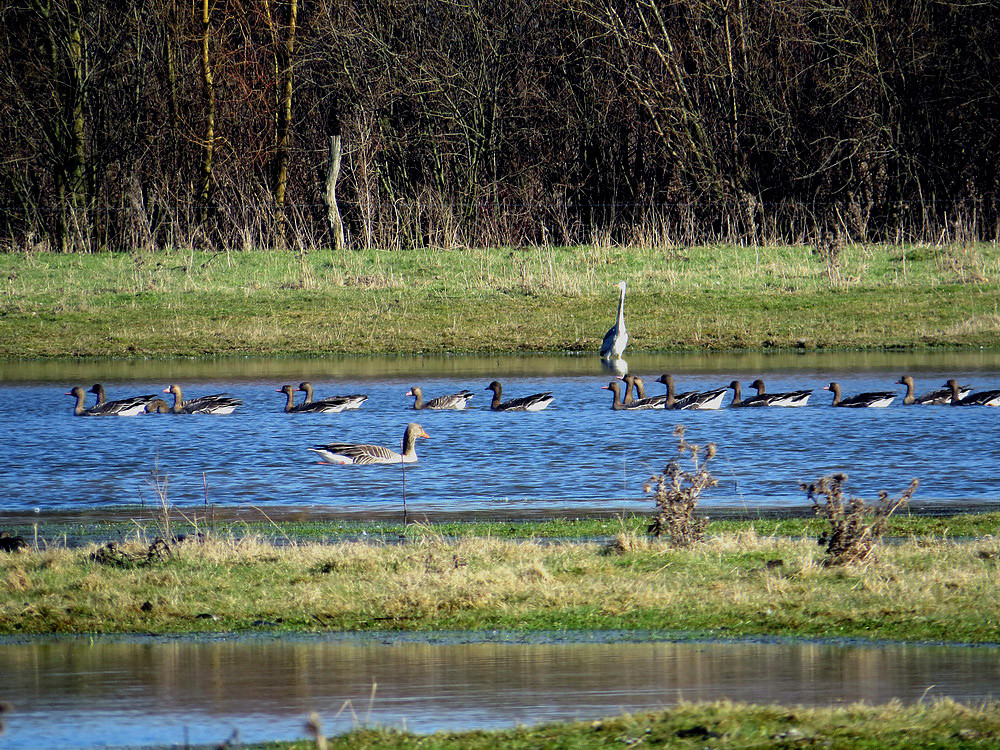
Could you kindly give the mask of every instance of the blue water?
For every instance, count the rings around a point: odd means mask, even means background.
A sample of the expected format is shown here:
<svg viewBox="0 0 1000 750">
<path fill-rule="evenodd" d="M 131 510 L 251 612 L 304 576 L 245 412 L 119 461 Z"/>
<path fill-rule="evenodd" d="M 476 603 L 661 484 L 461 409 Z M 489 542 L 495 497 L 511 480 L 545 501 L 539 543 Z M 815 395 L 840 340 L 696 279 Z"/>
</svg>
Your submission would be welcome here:
<svg viewBox="0 0 1000 750">
<path fill-rule="evenodd" d="M 46 511 L 158 502 L 150 480 L 154 468 L 167 480 L 166 495 L 176 506 L 249 505 L 265 508 L 306 506 L 354 514 L 398 509 L 404 494 L 410 511 L 556 515 L 646 508 L 642 484 L 676 454 L 673 426 L 684 423 L 691 442 L 714 441 L 720 450 L 710 467 L 720 484 L 703 496 L 703 507 L 782 508 L 807 504 L 798 484 L 835 471 L 847 471 L 853 492 L 873 499 L 878 490 L 902 491 L 913 477 L 921 479 L 915 503 L 986 504 L 1000 501 L 999 408 L 903 407 L 903 387 L 893 383 L 905 371 L 917 377 L 918 394 L 955 377 L 980 389 L 1000 386 L 997 356 L 923 355 L 915 369 L 912 355 L 884 355 L 872 361 L 820 356 L 768 359 L 645 357 L 630 364 L 645 380 L 650 394 L 663 392 L 653 379 L 664 370 L 674 371 L 679 390 L 719 388 L 735 377 L 745 383 L 763 376 L 770 392 L 815 387 L 810 407 L 796 409 L 612 412 L 610 393 L 601 389 L 612 377 L 594 357 L 355 360 L 333 365 L 325 361 L 235 360 L 193 373 L 174 362 L 145 362 L 139 367 L 88 362 L 71 372 L 27 364 L 1 370 L 0 511 L 40 509 Z M 226 391 L 243 399 L 245 404 L 230 416 L 146 415 L 130 418 L 75 418 L 68 388 L 102 381 L 111 399 L 159 390 L 180 381 L 187 397 Z M 334 441 L 372 442 L 396 448 L 409 421 L 419 421 L 431 438 L 418 441 L 419 463 L 403 470 L 398 466 L 333 466 L 319 464 L 308 446 Z M 319 396 L 361 392 L 370 397 L 360 410 L 327 415 L 289 415 L 282 412 L 283 398 L 277 387 L 310 378 Z M 490 413 L 486 385 L 500 372 L 506 398 L 553 390 L 554 406 L 539 413 Z M 831 394 L 819 388 L 833 380 L 841 382 L 845 395 L 872 390 L 897 390 L 901 398 L 888 409 L 830 409 Z M 413 411 L 406 390 L 419 384 L 428 398 L 466 388 L 478 394 L 465 412 Z"/>
</svg>

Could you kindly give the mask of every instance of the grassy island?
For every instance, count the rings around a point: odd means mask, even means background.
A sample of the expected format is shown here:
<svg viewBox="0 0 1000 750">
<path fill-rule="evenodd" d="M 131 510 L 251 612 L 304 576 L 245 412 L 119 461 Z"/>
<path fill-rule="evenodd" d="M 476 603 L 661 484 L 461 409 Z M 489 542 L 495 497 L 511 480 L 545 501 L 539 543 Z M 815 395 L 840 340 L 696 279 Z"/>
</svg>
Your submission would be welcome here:
<svg viewBox="0 0 1000 750">
<path fill-rule="evenodd" d="M 0 278 L 6 278 L 0 332 L 0 357 L 17 358 L 100 356 L 123 357 L 363 353 L 433 353 L 594 351 L 614 318 L 618 279 L 628 280 L 627 317 L 631 351 L 773 349 L 904 349 L 996 346 L 1000 329 L 1000 253 L 994 244 L 938 246 L 846 246 L 834 264 L 802 246 L 466 248 L 295 253 L 272 251 L 229 253 L 173 252 L 122 254 L 0 254 Z"/>
</svg>

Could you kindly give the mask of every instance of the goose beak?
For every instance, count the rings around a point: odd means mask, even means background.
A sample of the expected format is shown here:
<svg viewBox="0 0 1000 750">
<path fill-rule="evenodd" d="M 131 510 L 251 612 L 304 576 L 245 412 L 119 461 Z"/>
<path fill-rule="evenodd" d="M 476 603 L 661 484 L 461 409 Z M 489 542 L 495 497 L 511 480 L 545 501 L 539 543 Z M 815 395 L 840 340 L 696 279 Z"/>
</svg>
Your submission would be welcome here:
<svg viewBox="0 0 1000 750">
<path fill-rule="evenodd" d="M 831 390 L 829 386 L 823 386 L 822 389 L 827 391 Z"/>
<path fill-rule="evenodd" d="M 418 436 L 422 438 L 427 438 L 431 437 L 423 430 L 422 429 L 420 433 Z"/>
<path fill-rule="evenodd" d="M 414 395 L 412 391 L 413 390 L 408 390 L 405 394 L 405 396 L 412 396 Z"/>
</svg>

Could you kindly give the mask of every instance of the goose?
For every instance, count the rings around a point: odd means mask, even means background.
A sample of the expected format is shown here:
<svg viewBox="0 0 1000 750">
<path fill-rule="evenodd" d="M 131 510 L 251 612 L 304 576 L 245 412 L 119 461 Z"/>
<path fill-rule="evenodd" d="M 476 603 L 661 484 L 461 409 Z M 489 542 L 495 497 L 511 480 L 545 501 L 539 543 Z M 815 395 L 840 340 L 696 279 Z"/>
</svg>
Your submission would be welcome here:
<svg viewBox="0 0 1000 750">
<path fill-rule="evenodd" d="M 147 403 L 157 398 L 156 394 L 137 396 L 107 402 L 104 386 L 100 384 L 95 384 L 87 391 L 96 395 L 97 403 L 91 410 L 95 415 L 133 416 L 142 413 Z"/>
<path fill-rule="evenodd" d="M 161 398 L 158 397 L 146 403 L 144 409 L 145 413 L 171 413 L 171 407 Z"/>
<path fill-rule="evenodd" d="M 801 407 L 806 406 L 813 390 L 800 390 L 789 392 L 768 394 L 763 379 L 756 379 L 749 386 L 757 390 L 757 394 L 744 399 L 741 398 L 740 383 L 734 380 L 729 386 L 734 392 L 734 398 L 730 405 L 732 407 Z"/>
<path fill-rule="evenodd" d="M 483 390 L 492 390 L 494 394 L 489 408 L 494 411 L 539 411 L 545 409 L 553 400 L 552 392 L 546 392 L 513 399 L 505 402 L 501 402 L 502 392 L 502 385 L 497 381 L 493 381 Z"/>
<path fill-rule="evenodd" d="M 356 394 L 351 395 L 340 395 L 328 397 L 318 400 L 340 408 L 332 409 L 328 409 L 325 411 L 340 411 L 352 409 L 357 409 L 368 399 L 368 395 Z M 297 389 L 305 392 L 306 396 L 303 403 L 308 404 L 313 403 L 313 385 L 309 382 L 301 382 Z"/>
<path fill-rule="evenodd" d="M 672 375 L 662 374 L 656 381 L 664 384 L 667 389 L 664 408 L 680 410 L 715 410 L 720 408 L 723 399 L 728 389 L 724 388 L 704 392 L 690 391 L 674 395 L 675 388 Z"/>
<path fill-rule="evenodd" d="M 955 379 L 949 379 L 945 384 L 951 393 L 951 397 L 950 404 L 955 406 L 970 405 L 983 405 L 987 406 L 1000 407 L 1000 389 L 994 389 L 973 393 L 961 398 L 961 388 Z"/>
<path fill-rule="evenodd" d="M 286 403 L 284 407 L 284 413 L 339 413 L 345 409 L 344 403 L 333 403 L 325 401 L 309 402 L 305 402 L 296 405 L 294 402 L 294 395 L 297 389 L 290 385 L 285 385 L 276 391 L 286 395 Z"/>
<path fill-rule="evenodd" d="M 622 400 L 625 406 L 647 409 L 662 409 L 666 408 L 666 402 L 667 398 L 666 394 L 659 395 L 651 397 L 646 396 L 643 380 L 638 376 L 630 373 L 620 377 L 625 382 L 626 386 Z M 633 389 L 635 394 L 633 399 L 632 393 Z"/>
<path fill-rule="evenodd" d="M 214 414 L 219 415 L 230 414 L 243 403 L 241 399 L 231 397 L 226 393 L 203 396 L 184 401 L 181 386 L 174 384 L 163 390 L 163 393 L 171 393 L 174 397 L 174 403 L 170 411 L 175 414 Z"/>
<path fill-rule="evenodd" d="M 905 385 L 907 389 L 907 393 L 903 400 L 904 405 L 941 405 L 950 404 L 952 397 L 950 387 L 928 392 L 918 397 L 914 397 L 915 387 L 914 379 L 908 375 L 904 375 L 895 383 Z M 971 392 L 971 388 L 967 386 L 959 386 L 959 398 L 960 400 L 968 396 Z"/>
<path fill-rule="evenodd" d="M 620 290 L 620 295 L 617 320 L 604 336 L 600 351 L 600 357 L 604 360 L 621 359 L 629 339 L 625 326 L 624 309 L 626 290 L 626 281 L 619 281 L 617 286 Z"/>
<path fill-rule="evenodd" d="M 627 404 L 622 401 L 621 383 L 616 380 L 611 382 L 606 386 L 602 386 L 602 389 L 611 391 L 613 394 L 612 410 L 647 410 L 659 408 L 664 408 L 661 403 L 659 407 L 651 403 L 653 399 L 644 399 Z M 663 400 L 667 398 L 664 395 Z"/>
<path fill-rule="evenodd" d="M 830 391 L 835 395 L 831 406 L 847 407 L 887 408 L 898 395 L 893 392 L 868 392 L 842 399 L 841 386 L 836 381 L 822 389 Z"/>
<path fill-rule="evenodd" d="M 140 403 L 137 411 L 132 410 L 124 411 L 122 405 L 130 400 L 107 402 L 89 407 L 85 407 L 86 394 L 90 391 L 86 391 L 80 386 L 75 386 L 65 394 L 76 398 L 76 403 L 73 410 L 74 415 L 79 416 L 131 416 L 136 414 L 142 409 L 144 402 Z"/>
<path fill-rule="evenodd" d="M 355 464 L 359 465 L 413 463 L 417 462 L 415 444 L 417 438 L 430 438 L 419 423 L 410 423 L 405 429 L 402 442 L 403 446 L 402 453 L 383 446 L 368 444 L 344 443 L 334 443 L 307 448 L 323 458 L 322 463 L 340 465 Z"/>
<path fill-rule="evenodd" d="M 425 409 L 448 410 L 465 410 L 468 400 L 474 397 L 474 393 L 466 389 L 454 394 L 437 397 L 424 402 L 422 390 L 419 386 L 414 386 L 404 395 L 414 397 L 413 409 L 418 410 Z"/>
</svg>

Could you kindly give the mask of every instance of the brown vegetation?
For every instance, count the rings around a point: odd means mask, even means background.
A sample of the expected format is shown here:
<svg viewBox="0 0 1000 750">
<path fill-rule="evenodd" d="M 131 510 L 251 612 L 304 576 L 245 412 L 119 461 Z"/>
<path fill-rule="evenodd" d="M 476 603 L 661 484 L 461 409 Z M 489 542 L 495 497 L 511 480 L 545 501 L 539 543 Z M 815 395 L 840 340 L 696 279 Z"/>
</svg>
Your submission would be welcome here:
<svg viewBox="0 0 1000 750">
<path fill-rule="evenodd" d="M 847 478 L 847 474 L 840 473 L 823 477 L 817 483 L 800 485 L 807 492 L 815 513 L 829 522 L 829 529 L 820 538 L 820 544 L 825 545 L 826 557 L 823 564 L 830 566 L 873 560 L 872 552 L 888 528 L 888 521 L 894 512 L 908 503 L 918 486 L 918 479 L 913 479 L 907 489 L 898 497 L 893 499 L 884 491 L 879 491 L 878 506 L 868 506 L 862 498 L 852 497 L 845 502 L 843 485 Z"/>
<path fill-rule="evenodd" d="M 676 425 L 673 435 L 678 438 L 678 453 L 682 458 L 686 454 L 690 456 L 692 467 L 690 471 L 682 469 L 678 460 L 674 459 L 667 464 L 662 474 L 652 476 L 643 489 L 648 493 L 652 493 L 657 512 L 648 528 L 649 533 L 657 537 L 667 535 L 674 547 L 686 547 L 703 540 L 708 518 L 695 516 L 696 507 L 703 490 L 717 485 L 717 480 L 709 473 L 707 466 L 717 453 L 715 443 L 707 443 L 702 457 L 702 446 L 688 443 L 685 439 L 685 429 L 683 425 Z"/>
<path fill-rule="evenodd" d="M 814 241 L 826 257 L 831 243 L 907 239 L 962 241 L 997 237 L 1000 78 L 1000 5 L 973 0 L 837 3 L 827 0 L 702 0 L 614 2 L 610 0 L 509 0 L 448 3 L 377 0 L 188 3 L 142 0 L 132 3 L 27 0 L 0 6 L 0 250 L 143 250 L 173 247 L 226 250 L 275 245 L 300 250 L 331 244 L 323 186 L 330 137 L 343 137 L 342 207 L 347 243 L 355 247 L 632 243 Z"/>
</svg>

